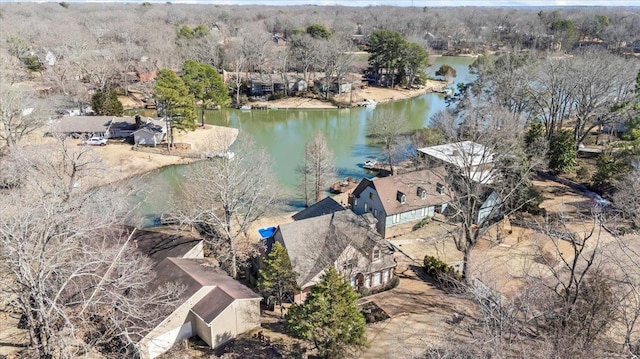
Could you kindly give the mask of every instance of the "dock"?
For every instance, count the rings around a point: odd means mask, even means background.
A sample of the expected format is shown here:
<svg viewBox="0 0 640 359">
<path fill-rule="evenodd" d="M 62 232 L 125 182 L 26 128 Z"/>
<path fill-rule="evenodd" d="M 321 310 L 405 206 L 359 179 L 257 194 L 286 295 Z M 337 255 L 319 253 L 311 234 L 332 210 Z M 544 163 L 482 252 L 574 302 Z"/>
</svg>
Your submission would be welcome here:
<svg viewBox="0 0 640 359">
<path fill-rule="evenodd" d="M 356 180 L 351 177 L 347 177 L 342 181 L 340 181 L 335 183 L 330 186 L 329 190 L 330 192 L 335 194 L 346 193 L 352 191 L 358 185 L 359 181 L 360 180 Z"/>
</svg>

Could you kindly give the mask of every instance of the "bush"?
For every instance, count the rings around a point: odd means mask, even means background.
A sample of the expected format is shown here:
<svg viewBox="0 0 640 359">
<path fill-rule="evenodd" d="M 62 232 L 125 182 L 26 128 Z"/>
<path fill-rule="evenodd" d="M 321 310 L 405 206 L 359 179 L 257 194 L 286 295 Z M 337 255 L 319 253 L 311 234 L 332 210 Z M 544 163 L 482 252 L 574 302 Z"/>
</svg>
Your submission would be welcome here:
<svg viewBox="0 0 640 359">
<path fill-rule="evenodd" d="M 363 286 L 359 287 L 357 291 L 360 297 L 364 297 L 375 294 L 390 290 L 397 287 L 399 284 L 399 278 L 394 274 L 392 278 L 383 286 L 370 289 Z"/>
<path fill-rule="evenodd" d="M 412 227 L 412 231 L 413 229 L 414 231 L 423 227 L 430 222 L 431 218 L 432 217 L 427 216 L 427 217 L 422 218 L 419 222 Z"/>
<path fill-rule="evenodd" d="M 449 265 L 437 258 L 432 256 L 427 255 L 424 259 L 424 265 L 426 273 L 433 277 L 436 281 L 439 286 L 443 288 L 451 288 L 455 287 L 457 282 L 462 278 L 462 274 L 453 267 Z"/>
<path fill-rule="evenodd" d="M 583 180 L 587 178 L 588 174 L 588 170 L 586 166 L 584 165 L 582 165 L 576 169 L 576 175 L 578 178 Z"/>
</svg>

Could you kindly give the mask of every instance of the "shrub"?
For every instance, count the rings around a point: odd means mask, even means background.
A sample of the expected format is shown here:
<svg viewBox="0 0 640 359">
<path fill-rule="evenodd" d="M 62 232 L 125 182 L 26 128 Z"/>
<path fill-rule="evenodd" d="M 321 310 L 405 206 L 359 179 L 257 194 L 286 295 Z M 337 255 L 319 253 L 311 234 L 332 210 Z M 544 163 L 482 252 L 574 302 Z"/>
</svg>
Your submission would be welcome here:
<svg viewBox="0 0 640 359">
<path fill-rule="evenodd" d="M 580 179 L 586 179 L 588 174 L 588 170 L 586 166 L 584 165 L 582 165 L 576 169 L 576 176 Z"/>
<path fill-rule="evenodd" d="M 437 258 L 432 256 L 427 255 L 424 259 L 424 265 L 426 273 L 433 277 L 437 283 L 440 287 L 449 289 L 455 287 L 457 282 L 462 278 L 461 273 L 454 269 L 456 268 L 449 265 Z"/>
<path fill-rule="evenodd" d="M 419 222 L 412 227 L 413 230 L 415 230 L 419 229 L 423 227 L 430 222 L 431 218 L 432 217 L 427 216 L 427 217 L 422 218 Z"/>
</svg>

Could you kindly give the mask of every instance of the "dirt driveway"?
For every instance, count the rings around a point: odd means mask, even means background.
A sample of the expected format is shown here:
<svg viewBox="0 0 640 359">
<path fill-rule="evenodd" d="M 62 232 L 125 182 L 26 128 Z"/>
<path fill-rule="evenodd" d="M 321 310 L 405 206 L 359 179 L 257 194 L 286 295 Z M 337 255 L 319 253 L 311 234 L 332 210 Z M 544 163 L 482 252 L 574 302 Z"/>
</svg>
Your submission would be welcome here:
<svg viewBox="0 0 640 359">
<path fill-rule="evenodd" d="M 399 262 L 397 273 L 401 280 L 398 287 L 390 291 L 367 297 L 387 313 L 391 318 L 380 322 L 368 325 L 366 332 L 370 347 L 354 356 L 358 358 L 413 358 L 421 354 L 429 347 L 437 344 L 445 334 L 448 338 L 455 337 L 463 340 L 470 335 L 459 325 L 454 325 L 449 322 L 456 312 L 468 316 L 472 314 L 473 305 L 470 301 L 442 291 L 420 277 L 425 277 L 421 264 L 413 262 L 404 256 Z"/>
</svg>

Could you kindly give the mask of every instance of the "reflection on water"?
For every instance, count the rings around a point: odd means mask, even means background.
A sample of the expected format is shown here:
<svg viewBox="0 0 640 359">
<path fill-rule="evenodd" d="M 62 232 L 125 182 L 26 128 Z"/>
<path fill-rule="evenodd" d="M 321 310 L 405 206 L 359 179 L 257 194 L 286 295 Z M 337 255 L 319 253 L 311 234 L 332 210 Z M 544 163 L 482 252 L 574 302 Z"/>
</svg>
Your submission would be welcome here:
<svg viewBox="0 0 640 359">
<path fill-rule="evenodd" d="M 233 127 L 252 136 L 257 145 L 267 149 L 273 159 L 275 171 L 281 184 L 294 191 L 298 180 L 295 170 L 300 161 L 305 143 L 318 131 L 323 132 L 334 155 L 336 168 L 340 178 L 351 176 L 357 178 L 372 175 L 361 167 L 368 158 L 380 158 L 381 154 L 380 148 L 367 137 L 367 120 L 373 112 L 382 109 L 388 109 L 398 117 L 407 119 L 410 129 L 415 130 L 429 125 L 431 116 L 446 107 L 443 94 L 428 94 L 411 99 L 388 103 L 379 104 L 376 109 L 357 108 L 347 109 L 328 109 L 288 110 L 284 109 L 263 111 L 245 111 L 228 109 L 206 112 L 206 122 L 212 124 Z M 453 81 L 460 82 L 470 81 L 471 76 L 467 70 L 474 58 L 456 57 L 439 57 L 428 71 L 435 78 L 435 71 L 443 64 L 449 64 L 455 68 L 458 75 Z M 180 171 L 172 167 L 148 176 L 148 181 L 176 181 Z M 147 207 L 151 208 L 163 203 L 162 198 L 166 198 L 166 191 L 156 203 L 152 195 L 148 200 Z"/>
</svg>

